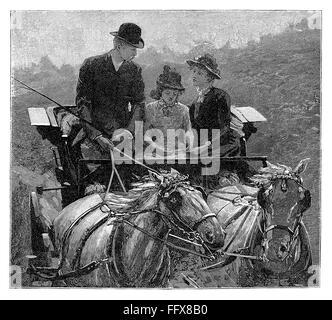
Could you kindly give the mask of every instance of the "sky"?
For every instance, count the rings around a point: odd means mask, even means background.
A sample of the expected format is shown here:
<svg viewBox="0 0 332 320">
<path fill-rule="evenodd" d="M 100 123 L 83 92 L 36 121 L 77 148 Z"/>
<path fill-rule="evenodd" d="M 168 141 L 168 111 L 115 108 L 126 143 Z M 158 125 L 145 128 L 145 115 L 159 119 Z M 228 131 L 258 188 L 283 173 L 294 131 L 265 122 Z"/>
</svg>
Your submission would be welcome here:
<svg viewBox="0 0 332 320">
<path fill-rule="evenodd" d="M 261 35 L 270 33 L 274 34 L 283 31 L 290 23 L 299 22 L 302 18 L 312 15 L 314 11 L 218 11 L 214 10 L 208 11 L 167 11 L 163 10 L 155 11 L 148 11 L 11 11 L 11 56 L 12 66 L 27 66 L 33 62 L 37 63 L 42 56 L 48 55 L 57 66 L 67 63 L 74 65 L 81 64 L 86 57 L 106 52 L 111 49 L 113 37 L 108 32 L 116 31 L 122 22 L 134 22 L 142 28 L 142 36 L 146 44 L 145 49 L 152 45 L 158 50 L 165 45 L 178 52 L 186 52 L 194 45 L 195 41 L 211 41 L 219 48 L 229 40 L 233 47 L 244 46 L 248 40 L 258 40 Z"/>
</svg>

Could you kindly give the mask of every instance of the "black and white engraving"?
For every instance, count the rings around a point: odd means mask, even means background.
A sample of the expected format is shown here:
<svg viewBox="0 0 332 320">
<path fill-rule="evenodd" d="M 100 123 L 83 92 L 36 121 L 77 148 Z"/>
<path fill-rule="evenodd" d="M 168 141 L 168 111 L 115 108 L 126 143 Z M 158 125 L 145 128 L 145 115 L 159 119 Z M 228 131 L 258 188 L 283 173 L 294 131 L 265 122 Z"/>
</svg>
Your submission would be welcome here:
<svg viewBox="0 0 332 320">
<path fill-rule="evenodd" d="M 321 11 L 161 11 L 11 11 L 11 108 L 12 130 L 11 176 L 11 287 L 116 287 L 173 288 L 280 287 L 298 287 L 319 286 L 320 250 L 320 137 Z"/>
</svg>

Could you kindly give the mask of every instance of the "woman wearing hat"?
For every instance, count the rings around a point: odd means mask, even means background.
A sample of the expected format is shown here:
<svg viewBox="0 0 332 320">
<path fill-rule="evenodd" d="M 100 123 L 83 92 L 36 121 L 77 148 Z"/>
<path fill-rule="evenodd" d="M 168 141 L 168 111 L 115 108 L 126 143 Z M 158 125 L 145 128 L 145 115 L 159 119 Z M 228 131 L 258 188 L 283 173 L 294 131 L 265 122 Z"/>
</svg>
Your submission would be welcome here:
<svg viewBox="0 0 332 320">
<path fill-rule="evenodd" d="M 160 151 L 168 153 L 168 154 L 173 152 L 178 148 L 185 148 L 187 136 L 191 134 L 191 128 L 189 112 L 189 108 L 178 101 L 179 97 L 185 90 L 181 83 L 181 75 L 167 65 L 165 65 L 161 74 L 156 82 L 157 85 L 156 89 L 151 91 L 150 96 L 156 100 L 146 105 L 145 112 L 145 121 L 144 125 L 145 139 L 148 143 L 152 144 Z M 174 140 L 173 130 L 178 130 L 183 129 L 184 136 L 180 137 L 180 142 L 182 146 L 173 144 Z M 159 142 L 163 142 L 163 145 L 154 142 L 148 130 L 152 133 L 156 131 L 150 129 L 159 129 L 163 136 L 159 138 Z"/>
<path fill-rule="evenodd" d="M 209 53 L 192 60 L 186 60 L 192 71 L 193 83 L 198 92 L 198 97 L 193 103 L 190 108 L 190 118 L 193 129 L 197 130 L 198 136 L 198 141 L 200 141 L 200 129 L 208 129 L 208 139 L 211 143 L 220 136 L 220 144 L 229 146 L 231 148 L 226 148 L 228 156 L 234 155 L 238 152 L 238 148 L 230 128 L 231 113 L 230 112 L 230 97 L 228 93 L 221 89 L 214 87 L 214 81 L 217 79 L 221 79 L 220 71 L 215 58 Z M 220 135 L 216 136 L 212 136 L 212 129 L 220 129 Z"/>
</svg>

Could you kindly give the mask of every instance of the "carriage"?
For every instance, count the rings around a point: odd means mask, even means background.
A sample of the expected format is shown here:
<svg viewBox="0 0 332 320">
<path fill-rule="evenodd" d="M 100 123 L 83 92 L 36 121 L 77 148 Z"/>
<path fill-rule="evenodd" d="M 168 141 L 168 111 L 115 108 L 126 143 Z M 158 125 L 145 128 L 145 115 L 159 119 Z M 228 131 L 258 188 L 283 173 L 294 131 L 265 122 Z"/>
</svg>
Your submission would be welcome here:
<svg viewBox="0 0 332 320">
<path fill-rule="evenodd" d="M 241 128 L 240 143 L 240 156 L 220 156 L 221 168 L 238 168 L 242 174 L 232 176 L 232 170 L 227 170 L 226 174 L 212 183 L 196 175 L 190 182 L 198 190 L 209 209 L 187 230 L 188 225 L 176 216 L 175 222 L 181 222 L 175 229 L 180 232 L 169 232 L 163 244 L 168 247 L 200 256 L 205 262 L 202 270 L 211 270 L 229 265 L 236 259 L 241 260 L 241 270 L 263 277 L 295 279 L 307 271 L 311 263 L 311 252 L 308 234 L 302 220 L 303 213 L 310 205 L 310 192 L 304 188 L 299 174 L 305 169 L 306 161 L 293 170 L 285 166 L 274 166 L 268 163 L 266 156 L 248 156 L 246 144 L 249 137 L 257 130 L 254 123 L 267 120 L 252 107 L 240 108 L 232 107 L 233 120 L 233 129 Z M 36 126 L 43 139 L 51 141 L 55 165 L 54 176 L 30 194 L 31 229 L 32 239 L 31 273 L 44 279 L 61 280 L 92 274 L 104 261 L 92 261 L 88 259 L 86 266 L 76 262 L 81 259 L 83 247 L 93 238 L 96 229 L 111 217 L 118 221 L 115 203 L 105 206 L 106 195 L 111 192 L 114 201 L 127 201 L 127 195 L 131 193 L 130 187 L 138 194 L 146 189 L 134 188 L 142 185 L 142 181 L 134 182 L 128 172 L 135 172 L 137 177 L 145 177 L 151 172 L 158 176 L 158 169 L 162 167 L 162 186 L 169 176 L 167 169 L 176 168 L 178 174 L 166 188 L 167 199 L 174 185 L 181 185 L 183 178 L 198 170 L 209 165 L 203 158 L 197 158 L 195 162 L 185 156 L 174 158 L 167 157 L 152 164 L 148 159 L 135 158 L 133 162 L 116 165 L 114 159 L 82 159 L 78 147 L 72 144 L 80 129 L 73 127 L 74 133 L 70 136 L 63 136 L 59 126 L 59 119 L 66 110 L 73 110 L 75 106 L 58 107 L 52 106 L 45 108 L 29 108 L 31 125 Z M 62 233 L 74 233 L 77 239 L 68 250 L 76 257 L 65 274 L 59 272 L 64 258 L 63 245 L 58 243 L 53 228 L 53 223 L 61 213 L 84 199 L 84 188 L 91 175 L 86 169 L 87 164 L 99 165 L 110 177 L 107 189 L 93 223 L 87 228 L 80 229 L 81 215 L 73 216 L 71 222 L 67 222 L 68 229 Z M 296 212 L 290 225 L 270 218 L 269 211 L 271 207 L 265 206 L 271 194 L 271 189 L 284 188 L 282 195 L 287 194 L 287 184 L 290 189 L 293 182 L 296 187 Z M 225 233 L 222 240 L 218 241 L 220 246 L 216 249 L 205 245 L 210 239 L 197 233 L 193 226 L 201 225 L 216 232 L 215 238 L 221 237 L 214 225 L 208 227 L 204 225 L 212 216 L 216 217 L 220 226 Z M 158 279 L 150 279 L 151 286 L 163 286 L 169 273 L 166 267 L 157 269 Z M 251 178 L 247 179 L 246 172 L 252 162 L 261 164 L 262 169 Z M 133 228 L 153 239 L 152 235 L 131 222 Z M 118 286 L 131 286 L 130 280 L 127 276 Z M 156 264 L 163 265 L 168 258 L 166 252 Z M 90 199 L 91 204 L 100 199 L 93 194 Z M 137 282 L 133 286 L 146 286 L 146 282 Z M 285 203 L 295 196 L 293 189 L 293 195 L 285 198 Z M 197 253 L 203 248 L 208 254 Z M 152 178 L 154 184 L 159 178 Z M 111 267 L 107 262 L 108 273 Z M 56 277 L 51 273 L 57 271 Z M 122 222 L 127 220 L 119 217 Z M 122 274 L 117 270 L 117 275 Z"/>
</svg>

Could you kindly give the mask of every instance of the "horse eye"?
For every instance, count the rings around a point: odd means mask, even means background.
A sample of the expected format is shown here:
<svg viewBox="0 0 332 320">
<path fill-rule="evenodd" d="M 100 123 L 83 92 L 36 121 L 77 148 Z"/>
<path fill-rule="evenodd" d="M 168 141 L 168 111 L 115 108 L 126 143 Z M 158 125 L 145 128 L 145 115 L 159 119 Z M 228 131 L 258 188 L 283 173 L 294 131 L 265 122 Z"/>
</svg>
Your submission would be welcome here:
<svg viewBox="0 0 332 320">
<path fill-rule="evenodd" d="M 171 207 L 175 208 L 176 207 L 182 202 L 182 198 L 178 193 L 175 193 L 171 194 L 167 200 L 167 201 Z"/>
<path fill-rule="evenodd" d="M 178 198 L 174 196 L 175 197 L 172 197 L 168 200 L 173 204 L 174 204 L 178 202 L 180 200 Z"/>
<path fill-rule="evenodd" d="M 274 188 L 269 188 L 271 189 L 267 189 L 265 193 L 267 197 L 268 196 L 271 196 L 272 195 L 274 190 L 272 189 Z"/>
</svg>

